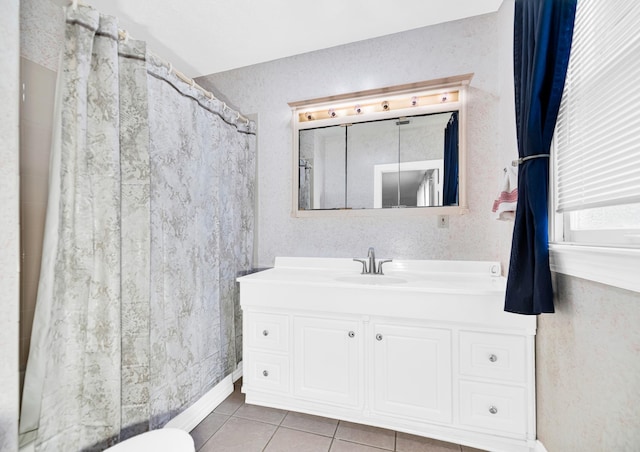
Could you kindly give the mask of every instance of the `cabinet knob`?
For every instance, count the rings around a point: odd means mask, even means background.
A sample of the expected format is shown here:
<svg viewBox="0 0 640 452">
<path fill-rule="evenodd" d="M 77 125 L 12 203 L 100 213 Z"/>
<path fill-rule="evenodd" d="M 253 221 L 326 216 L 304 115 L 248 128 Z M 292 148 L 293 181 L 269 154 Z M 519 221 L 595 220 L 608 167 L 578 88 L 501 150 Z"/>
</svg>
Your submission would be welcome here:
<svg viewBox="0 0 640 452">
<path fill-rule="evenodd" d="M 263 374 L 264 377 L 268 377 L 269 373 L 267 370 L 263 370 L 262 374 Z"/>
<path fill-rule="evenodd" d="M 495 354 L 490 354 L 489 357 L 489 361 L 491 362 L 495 362 L 499 359 L 498 358 Z"/>
<path fill-rule="evenodd" d="M 381 341 L 383 338 L 382 334 L 379 333 L 375 335 L 376 339 L 376 340 Z"/>
<path fill-rule="evenodd" d="M 263 330 L 262 334 L 264 335 L 262 336 L 267 336 L 269 335 L 269 331 L 267 330 Z"/>
<path fill-rule="evenodd" d="M 348 336 L 351 338 L 355 337 L 355 332 L 353 331 L 349 331 Z"/>
<path fill-rule="evenodd" d="M 490 406 L 489 411 L 492 414 L 497 414 L 498 410 L 495 406 Z"/>
</svg>

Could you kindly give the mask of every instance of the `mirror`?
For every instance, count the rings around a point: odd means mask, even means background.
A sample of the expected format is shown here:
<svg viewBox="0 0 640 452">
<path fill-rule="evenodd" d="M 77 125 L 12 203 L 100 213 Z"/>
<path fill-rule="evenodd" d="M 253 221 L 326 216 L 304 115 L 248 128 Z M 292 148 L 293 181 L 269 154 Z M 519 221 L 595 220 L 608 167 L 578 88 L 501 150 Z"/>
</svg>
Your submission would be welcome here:
<svg viewBox="0 0 640 452">
<path fill-rule="evenodd" d="M 292 217 L 407 216 L 463 214 L 468 211 L 466 192 L 466 116 L 467 91 L 473 73 L 424 81 L 288 103 L 292 110 L 293 149 L 292 156 Z"/>
<path fill-rule="evenodd" d="M 302 129 L 298 130 L 298 210 L 342 210 L 458 206 L 459 142 L 458 110 L 410 116 L 400 116 L 383 119 Z"/>
</svg>

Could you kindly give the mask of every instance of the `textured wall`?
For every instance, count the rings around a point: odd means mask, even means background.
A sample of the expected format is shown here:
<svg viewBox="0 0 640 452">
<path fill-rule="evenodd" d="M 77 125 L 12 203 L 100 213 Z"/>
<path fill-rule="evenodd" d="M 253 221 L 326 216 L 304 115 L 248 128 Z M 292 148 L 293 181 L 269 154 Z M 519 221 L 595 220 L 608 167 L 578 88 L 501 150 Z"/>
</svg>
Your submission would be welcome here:
<svg viewBox="0 0 640 452">
<path fill-rule="evenodd" d="M 18 405 L 18 354 L 19 288 L 20 279 L 19 266 L 19 131 L 19 30 L 18 26 L 19 4 L 18 0 L 1 0 L 0 5 L 0 29 L 3 35 L 0 45 L 0 65 L 3 69 L 0 75 L 0 161 L 0 205 L 2 209 L 0 215 L 0 354 L 2 361 L 0 368 L 0 451 L 17 451 Z"/>
<path fill-rule="evenodd" d="M 502 174 L 498 148 L 499 82 L 499 48 L 497 18 L 494 14 L 424 28 L 292 57 L 208 76 L 199 80 L 202 84 L 226 95 L 241 111 L 258 114 L 258 169 L 259 199 L 258 266 L 270 266 L 277 255 L 350 257 L 363 255 L 369 246 L 375 246 L 379 256 L 425 259 L 502 259 L 500 252 L 504 228 L 493 219 L 490 211 Z M 381 218 L 366 217 L 350 218 L 291 218 L 292 148 L 291 115 L 287 102 L 320 97 L 462 74 L 475 72 L 469 95 L 468 122 L 469 178 L 468 191 L 470 214 L 451 217 L 449 229 L 438 229 L 435 216 Z"/>
<path fill-rule="evenodd" d="M 513 28 L 514 0 L 504 0 L 502 6 L 498 12 L 499 52 L 500 101 L 498 126 L 499 130 L 499 140 L 500 166 L 504 168 L 511 164 L 512 160 L 518 158 L 518 148 L 515 118 L 515 100 L 513 76 Z M 500 230 L 501 242 L 500 254 L 503 258 L 503 262 L 509 262 L 513 227 L 513 221 L 498 221 Z M 496 196 L 500 188 L 496 185 Z M 505 275 L 508 269 L 504 268 Z"/>
<path fill-rule="evenodd" d="M 636 451 L 640 449 L 640 329 L 640 294 L 568 276 L 556 275 L 556 314 L 539 316 L 537 343 L 537 360 L 538 436 L 549 452 Z"/>
<path fill-rule="evenodd" d="M 49 0 L 21 0 L 20 5 L 20 51 L 22 56 L 53 71 L 57 71 L 59 60 L 59 55 L 62 47 L 64 35 L 64 15 L 62 7 Z"/>
</svg>

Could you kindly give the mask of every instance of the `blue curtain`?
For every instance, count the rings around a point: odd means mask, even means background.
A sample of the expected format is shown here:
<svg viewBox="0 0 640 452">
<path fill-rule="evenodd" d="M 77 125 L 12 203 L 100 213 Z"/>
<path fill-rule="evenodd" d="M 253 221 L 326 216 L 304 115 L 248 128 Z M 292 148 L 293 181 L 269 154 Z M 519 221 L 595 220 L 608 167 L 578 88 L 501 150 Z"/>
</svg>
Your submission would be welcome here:
<svg viewBox="0 0 640 452">
<path fill-rule="evenodd" d="M 458 157 L 458 112 L 453 112 L 445 130 L 444 139 L 444 168 L 443 191 L 443 205 L 456 205 L 458 202 Z"/>
<path fill-rule="evenodd" d="M 575 14 L 577 0 L 516 0 L 514 19 L 514 78 L 517 133 L 520 162 L 518 188 L 519 194 L 514 227 L 505 304 L 505 311 L 524 314 L 554 313 L 548 246 L 548 158 L 535 158 L 549 152 L 565 81 L 572 39 Z"/>
</svg>

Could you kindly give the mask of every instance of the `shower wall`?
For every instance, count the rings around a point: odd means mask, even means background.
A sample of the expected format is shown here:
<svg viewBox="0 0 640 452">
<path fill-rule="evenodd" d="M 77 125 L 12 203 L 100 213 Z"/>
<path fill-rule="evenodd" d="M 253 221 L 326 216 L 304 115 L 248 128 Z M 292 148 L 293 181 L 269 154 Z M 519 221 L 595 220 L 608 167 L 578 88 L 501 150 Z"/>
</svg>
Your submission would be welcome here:
<svg viewBox="0 0 640 452">
<path fill-rule="evenodd" d="M 20 61 L 21 82 L 23 86 L 23 95 L 20 106 L 20 182 L 21 252 L 20 319 L 20 373 L 23 378 L 29 348 L 39 275 L 47 198 L 49 161 L 52 127 L 52 117 L 56 75 L 54 71 L 22 57 Z"/>
</svg>

